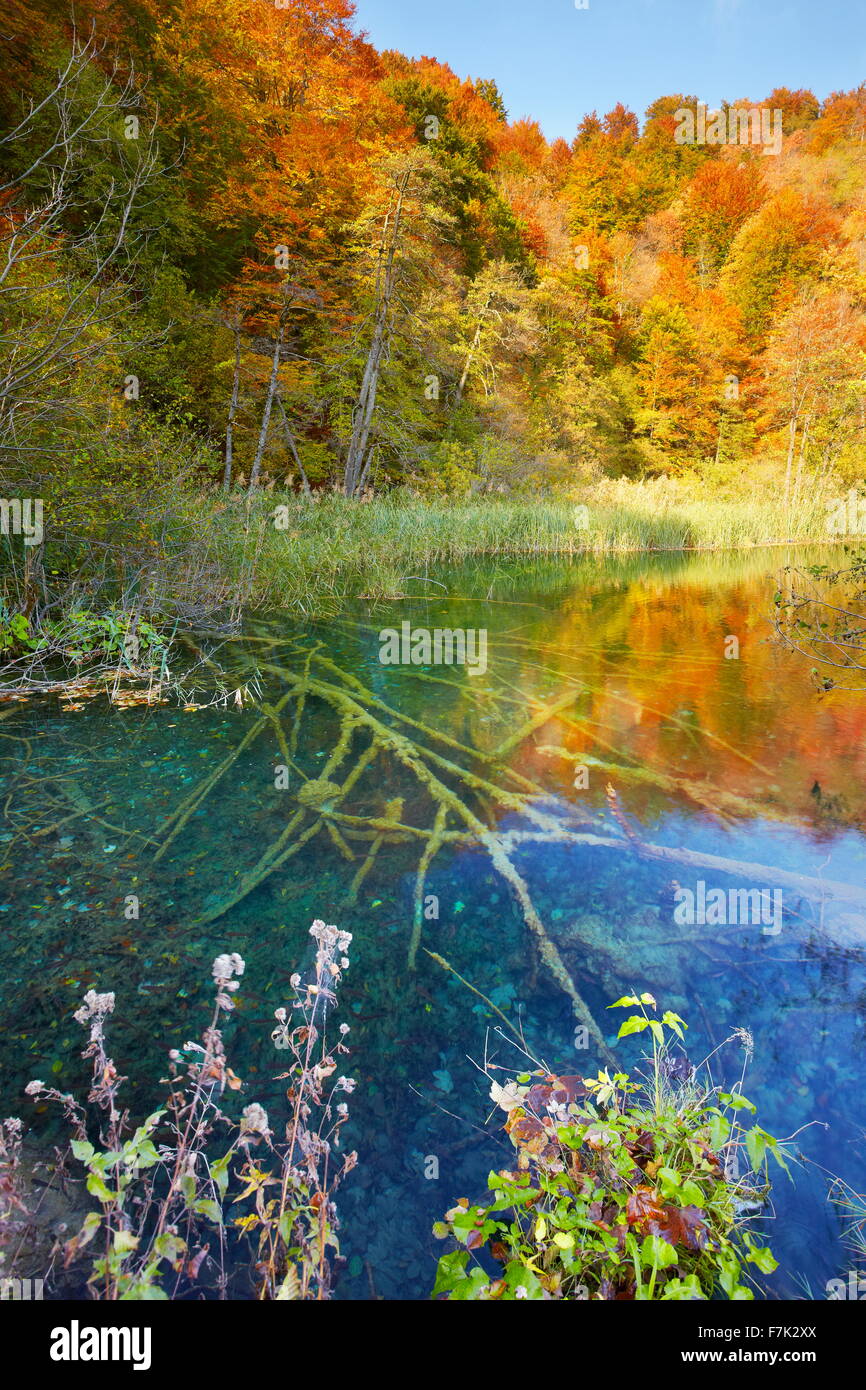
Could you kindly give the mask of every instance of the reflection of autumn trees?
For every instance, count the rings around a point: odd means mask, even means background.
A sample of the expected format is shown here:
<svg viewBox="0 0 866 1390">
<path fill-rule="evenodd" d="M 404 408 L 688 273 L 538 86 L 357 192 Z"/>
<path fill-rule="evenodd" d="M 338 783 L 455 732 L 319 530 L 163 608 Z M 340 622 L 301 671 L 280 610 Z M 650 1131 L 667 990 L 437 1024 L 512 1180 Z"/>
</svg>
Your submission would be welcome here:
<svg viewBox="0 0 866 1390">
<path fill-rule="evenodd" d="M 648 822 L 680 802 L 685 808 L 699 791 L 703 807 L 727 815 L 750 812 L 823 822 L 813 790 L 816 781 L 856 823 L 866 802 L 866 704 L 852 696 L 817 697 L 803 663 L 769 642 L 770 584 L 752 580 L 718 589 L 674 585 L 663 589 L 639 582 L 607 592 L 583 593 L 558 616 L 523 630 L 519 639 L 490 637 L 491 667 L 522 690 L 530 704 L 549 700 L 559 678 L 579 679 L 585 686 L 572 715 L 557 714 L 534 741 L 624 768 L 620 787 L 630 812 Z M 571 802 L 589 793 L 572 791 L 572 770 L 563 760 L 543 758 L 544 773 Z M 590 765 L 590 799 L 594 807 L 602 800 L 607 772 Z M 538 776 L 539 756 L 525 744 L 516 767 Z M 739 640 L 739 659 L 725 658 L 726 638 Z M 683 784 L 681 796 L 669 783 L 672 777 Z"/>
<path fill-rule="evenodd" d="M 866 557 L 861 553 L 838 568 L 818 562 L 800 567 L 787 567 L 775 599 L 774 632 L 782 647 L 804 657 L 811 665 L 810 674 L 817 688 L 824 692 L 833 690 L 852 691 L 862 697 L 866 683 L 866 609 Z M 861 504 L 853 489 L 842 505 L 843 511 L 859 511 Z"/>
</svg>

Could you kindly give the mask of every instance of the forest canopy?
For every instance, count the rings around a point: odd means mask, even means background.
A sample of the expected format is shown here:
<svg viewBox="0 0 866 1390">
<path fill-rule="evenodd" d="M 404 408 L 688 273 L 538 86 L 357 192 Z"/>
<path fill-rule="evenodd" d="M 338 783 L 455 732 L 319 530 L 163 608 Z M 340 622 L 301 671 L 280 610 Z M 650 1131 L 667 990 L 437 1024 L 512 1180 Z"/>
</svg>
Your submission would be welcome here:
<svg viewBox="0 0 866 1390">
<path fill-rule="evenodd" d="M 534 121 L 509 117 L 493 75 L 461 79 L 442 61 L 377 51 L 360 32 L 348 0 L 84 0 L 74 22 L 51 0 L 15 0 L 0 54 L 4 357 L 11 361 L 0 396 L 2 472 L 50 495 L 74 486 L 92 496 L 156 486 L 166 458 L 193 483 L 342 490 L 351 497 L 401 484 L 431 494 L 572 489 L 605 477 L 677 476 L 723 495 L 748 473 L 793 503 L 818 485 L 849 486 L 862 476 L 866 425 L 866 86 L 826 98 L 783 88 L 710 114 L 689 94 L 663 95 L 640 117 L 624 105 L 583 118 L 572 142 L 547 140 Z M 782 121 L 779 151 L 749 140 L 682 140 L 682 111 L 694 111 L 701 130 L 747 131 L 755 111 Z"/>
</svg>

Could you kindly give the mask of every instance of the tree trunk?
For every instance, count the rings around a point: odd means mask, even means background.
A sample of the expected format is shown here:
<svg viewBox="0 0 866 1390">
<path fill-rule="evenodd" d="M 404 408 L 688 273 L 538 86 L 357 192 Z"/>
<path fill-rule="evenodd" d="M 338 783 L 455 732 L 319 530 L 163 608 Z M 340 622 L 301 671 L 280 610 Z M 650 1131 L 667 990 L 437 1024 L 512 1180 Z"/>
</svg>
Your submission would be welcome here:
<svg viewBox="0 0 866 1390">
<path fill-rule="evenodd" d="M 356 405 L 353 432 L 347 455 L 344 479 L 344 493 L 350 499 L 356 493 L 374 412 L 382 359 L 386 343 L 387 313 L 390 296 L 383 302 L 384 313 L 378 314 L 358 401 Z"/>
<path fill-rule="evenodd" d="M 285 332 L 285 325 L 281 319 L 274 347 L 271 370 L 263 412 L 261 427 L 249 483 L 249 493 L 253 492 L 257 485 L 261 470 L 261 465 L 267 440 L 274 398 L 276 394 L 281 350 Z"/>
<path fill-rule="evenodd" d="M 232 326 L 235 340 L 235 360 L 232 391 L 226 428 L 225 461 L 223 484 L 225 490 L 229 490 L 231 483 L 233 452 L 233 435 L 234 421 L 238 403 L 241 359 L 241 345 L 240 324 L 237 320 Z"/>
<path fill-rule="evenodd" d="M 793 413 L 789 422 L 789 439 L 787 455 L 784 489 L 784 505 L 787 513 L 789 503 L 793 458 L 798 424 L 797 415 Z"/>
<path fill-rule="evenodd" d="M 802 476 L 805 460 L 805 452 L 809 436 L 811 416 L 807 414 L 805 418 L 801 434 L 796 473 L 792 499 L 795 506 L 799 502 Z"/>
<path fill-rule="evenodd" d="M 723 410 L 719 417 L 717 441 L 717 445 L 715 455 L 715 465 L 717 469 L 720 459 L 723 428 L 725 417 Z"/>
<path fill-rule="evenodd" d="M 305 497 L 312 498 L 311 489 L 304 469 L 300 459 L 282 399 L 278 391 L 276 397 L 281 416 L 285 435 L 294 461 L 300 474 Z"/>
<path fill-rule="evenodd" d="M 372 460 L 375 445 L 371 445 L 367 455 L 366 461 L 358 483 L 357 490 L 359 494 L 363 492 L 369 472 Z"/>
<path fill-rule="evenodd" d="M 381 276 L 372 338 L 357 401 L 353 413 L 353 428 L 347 451 L 344 475 L 344 495 L 351 499 L 357 493 L 362 472 L 374 413 L 380 372 L 388 341 L 391 306 L 396 282 L 395 265 L 403 214 L 403 206 L 411 170 L 406 168 L 398 184 L 396 205 L 387 218 L 380 251 L 380 262 L 384 258 L 384 270 Z"/>
<path fill-rule="evenodd" d="M 473 361 L 480 345 L 483 328 L 492 299 L 489 295 L 482 309 L 473 339 L 464 366 L 458 385 L 456 396 L 456 403 L 458 407 L 461 402 Z"/>
</svg>

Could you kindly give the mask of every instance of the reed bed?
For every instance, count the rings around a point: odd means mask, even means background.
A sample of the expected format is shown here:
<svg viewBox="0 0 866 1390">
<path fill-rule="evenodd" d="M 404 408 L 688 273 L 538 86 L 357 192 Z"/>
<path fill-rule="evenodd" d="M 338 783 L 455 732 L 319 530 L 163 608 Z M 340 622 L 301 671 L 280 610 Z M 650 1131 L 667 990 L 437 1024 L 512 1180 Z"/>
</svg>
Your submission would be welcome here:
<svg viewBox="0 0 866 1390">
<path fill-rule="evenodd" d="M 479 497 L 428 500 L 398 492 L 358 504 L 329 493 L 310 503 L 292 494 L 262 493 L 255 497 L 201 498 L 200 522 L 220 568 L 230 573 L 252 603 L 314 611 L 325 603 L 358 596 L 387 599 L 404 593 L 406 581 L 425 573 L 430 566 L 459 563 L 478 557 L 561 557 L 648 552 L 677 552 L 745 549 L 793 543 L 827 543 L 826 506 L 817 499 L 789 511 L 773 496 L 734 501 L 693 498 L 669 484 L 618 482 L 602 484 L 580 498 L 514 499 Z"/>
</svg>

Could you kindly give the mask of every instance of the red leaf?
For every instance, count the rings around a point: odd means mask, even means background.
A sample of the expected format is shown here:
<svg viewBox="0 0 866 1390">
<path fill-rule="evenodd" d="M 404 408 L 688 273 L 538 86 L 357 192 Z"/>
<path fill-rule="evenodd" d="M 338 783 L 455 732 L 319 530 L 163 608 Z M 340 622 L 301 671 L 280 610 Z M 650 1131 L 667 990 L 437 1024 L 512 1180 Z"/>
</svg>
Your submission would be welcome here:
<svg viewBox="0 0 866 1390">
<path fill-rule="evenodd" d="M 648 1186 L 638 1186 L 628 1198 L 626 1206 L 627 1221 L 630 1226 L 637 1226 L 642 1233 L 646 1230 L 649 1222 L 662 1220 L 664 1210 L 659 1201 L 656 1191 Z"/>
<path fill-rule="evenodd" d="M 681 1245 L 694 1250 L 702 1249 L 706 1243 L 708 1234 L 701 1210 L 694 1206 L 679 1208 L 672 1205 L 661 1203 L 655 1190 L 647 1186 L 639 1186 L 627 1200 L 626 1212 L 629 1225 L 636 1227 L 641 1234 L 656 1234 L 673 1246 Z"/>
<path fill-rule="evenodd" d="M 552 1095 L 552 1089 L 550 1085 L 535 1084 L 529 1090 L 523 1100 L 522 1104 L 535 1114 L 540 1114 L 546 1110 Z"/>
<path fill-rule="evenodd" d="M 664 1206 L 660 1220 L 651 1220 L 648 1227 L 649 1231 L 660 1236 L 673 1246 L 682 1246 L 692 1250 L 702 1250 L 707 1243 L 708 1231 L 701 1209 L 691 1206 L 680 1208 Z"/>
<path fill-rule="evenodd" d="M 556 1077 L 553 1088 L 553 1097 L 560 1104 L 568 1103 L 586 1097 L 589 1093 L 582 1077 L 577 1076 Z"/>
<path fill-rule="evenodd" d="M 650 1131 L 640 1131 L 635 1140 L 627 1142 L 624 1146 L 639 1168 L 643 1168 L 649 1160 L 653 1159 L 655 1143 L 654 1137 Z"/>
<path fill-rule="evenodd" d="M 187 1263 L 187 1273 L 190 1278 L 196 1279 L 201 1265 L 209 1251 L 209 1245 L 199 1249 L 196 1253 Z"/>
</svg>

